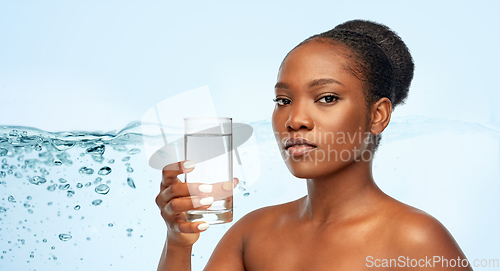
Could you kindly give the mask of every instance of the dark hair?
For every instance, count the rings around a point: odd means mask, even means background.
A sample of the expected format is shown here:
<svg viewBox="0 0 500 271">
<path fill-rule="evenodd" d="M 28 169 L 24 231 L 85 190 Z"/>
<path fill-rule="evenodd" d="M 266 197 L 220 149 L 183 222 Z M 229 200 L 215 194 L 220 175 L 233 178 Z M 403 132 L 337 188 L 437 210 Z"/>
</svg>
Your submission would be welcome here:
<svg viewBox="0 0 500 271">
<path fill-rule="evenodd" d="M 366 84 L 365 95 L 368 108 L 381 98 L 386 97 L 390 100 L 393 108 L 398 105 L 403 103 L 408 95 L 410 84 L 413 77 L 414 65 L 411 55 L 406 45 L 397 34 L 384 25 L 370 21 L 360 20 L 352 20 L 339 25 L 333 29 L 310 37 L 299 44 L 295 48 L 313 40 L 321 42 L 328 42 L 337 45 L 341 45 L 349 49 L 341 54 L 350 59 L 345 67 L 347 71 L 351 73 Z M 381 137 L 379 134 L 375 139 L 375 149 L 378 147 Z"/>
<path fill-rule="evenodd" d="M 367 85 L 367 93 L 366 98 L 369 105 L 383 97 L 387 97 L 391 102 L 393 107 L 404 102 L 407 96 L 413 76 L 414 64 L 409 50 L 399 36 L 385 25 L 369 21 L 357 20 L 352 20 L 339 25 L 333 29 L 310 37 L 299 44 L 297 47 L 312 40 L 343 45 L 350 49 L 351 53 L 346 55 L 350 60 L 346 69 Z"/>
</svg>

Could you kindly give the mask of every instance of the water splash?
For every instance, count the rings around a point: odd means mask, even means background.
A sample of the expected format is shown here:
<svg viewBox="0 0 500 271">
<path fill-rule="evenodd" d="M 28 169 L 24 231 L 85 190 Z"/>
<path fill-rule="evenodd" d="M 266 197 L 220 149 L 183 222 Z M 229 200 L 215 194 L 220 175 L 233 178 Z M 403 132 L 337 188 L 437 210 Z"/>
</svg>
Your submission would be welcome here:
<svg viewBox="0 0 500 271">
<path fill-rule="evenodd" d="M 145 169 L 150 169 L 146 161 L 141 161 L 143 153 L 141 128 L 137 122 L 117 132 L 47 132 L 36 128 L 13 126 L 0 126 L 0 193 L 4 193 L 4 201 L 0 203 L 0 211 L 2 218 L 2 239 L 23 237 L 27 240 L 24 246 L 9 245 L 13 250 L 24 251 L 23 257 L 30 259 L 30 251 L 34 251 L 34 258 L 39 260 L 42 253 L 49 259 L 56 260 L 71 256 L 53 255 L 55 251 L 54 241 L 68 242 L 70 246 L 58 247 L 58 251 L 68 250 L 67 255 L 77 254 L 81 246 L 73 247 L 72 240 L 76 246 L 88 236 L 92 236 L 92 241 L 97 245 L 109 235 L 113 235 L 112 231 L 119 231 L 123 234 L 124 228 L 116 226 L 119 222 L 112 215 L 123 216 L 113 208 L 126 211 L 127 206 L 117 206 L 117 198 L 125 193 L 129 193 L 130 198 L 135 198 L 140 189 L 148 189 L 148 184 L 144 179 L 151 179 L 151 187 L 158 189 L 153 176 L 143 177 L 148 173 Z M 117 222 L 111 227 L 99 220 L 104 214 L 110 217 L 103 220 Z M 127 217 L 127 222 L 138 222 L 139 217 Z M 25 197 L 29 193 L 35 197 L 26 203 Z M 139 238 L 142 229 L 133 227 Z M 127 235 L 133 239 L 132 232 L 126 231 Z M 36 242 L 30 242 L 37 233 Z M 8 200 L 9 195 L 14 198 L 14 202 Z M 104 197 L 109 200 L 103 204 Z M 42 238 L 49 241 L 42 243 Z M 163 142 L 160 134 L 158 139 Z M 142 181 L 136 185 L 136 180 Z"/>
</svg>

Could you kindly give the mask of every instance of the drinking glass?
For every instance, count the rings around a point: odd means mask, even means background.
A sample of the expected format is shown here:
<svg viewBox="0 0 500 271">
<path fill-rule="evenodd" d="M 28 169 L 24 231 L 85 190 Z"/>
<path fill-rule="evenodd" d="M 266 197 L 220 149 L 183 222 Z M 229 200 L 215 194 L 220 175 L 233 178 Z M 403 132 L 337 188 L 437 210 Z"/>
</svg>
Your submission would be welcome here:
<svg viewBox="0 0 500 271">
<path fill-rule="evenodd" d="M 187 220 L 192 222 L 201 221 L 211 224 L 217 224 L 231 222 L 233 217 L 233 162 L 232 151 L 233 147 L 232 122 L 232 118 L 224 118 L 184 118 L 184 129 L 185 159 L 197 162 L 194 170 L 185 174 L 185 182 L 190 183 L 199 183 L 212 185 L 212 190 L 210 194 L 213 198 L 213 202 L 207 210 L 194 210 L 186 212 Z M 195 208 L 201 206 L 198 200 L 193 200 L 193 204 Z M 193 190 L 189 194 L 195 194 Z"/>
</svg>

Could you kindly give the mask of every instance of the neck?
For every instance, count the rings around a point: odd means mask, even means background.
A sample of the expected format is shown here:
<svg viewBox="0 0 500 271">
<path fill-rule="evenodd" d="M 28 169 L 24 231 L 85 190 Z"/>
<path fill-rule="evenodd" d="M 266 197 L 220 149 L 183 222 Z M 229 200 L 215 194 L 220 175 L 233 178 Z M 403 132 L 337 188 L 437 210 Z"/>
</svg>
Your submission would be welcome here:
<svg viewBox="0 0 500 271">
<path fill-rule="evenodd" d="M 371 168 L 372 164 L 371 160 L 369 161 L 363 161 L 353 162 L 331 175 L 324 177 L 307 180 L 307 185 L 308 195 L 304 199 L 300 216 L 319 224 L 336 221 L 340 221 L 361 215 L 366 214 L 376 198 L 380 197 L 383 193 L 376 185 L 373 179 Z"/>
</svg>

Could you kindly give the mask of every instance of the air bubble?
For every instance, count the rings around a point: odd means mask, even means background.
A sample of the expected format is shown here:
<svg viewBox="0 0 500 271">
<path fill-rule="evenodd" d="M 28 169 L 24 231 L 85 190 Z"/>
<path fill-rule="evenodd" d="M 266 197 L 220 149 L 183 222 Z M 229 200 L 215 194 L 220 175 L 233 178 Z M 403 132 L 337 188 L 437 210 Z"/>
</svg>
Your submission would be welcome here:
<svg viewBox="0 0 500 271">
<path fill-rule="evenodd" d="M 68 234 L 59 234 L 59 236 L 58 236 L 61 241 L 67 241 L 72 239 L 72 236 Z"/>
<path fill-rule="evenodd" d="M 97 162 L 102 163 L 102 160 L 103 162 L 105 158 L 102 156 L 92 155 L 92 159 Z"/>
<path fill-rule="evenodd" d="M 108 193 L 110 190 L 109 186 L 105 184 L 101 184 L 95 188 L 95 192 L 99 194 L 104 195 L 108 194 Z"/>
<path fill-rule="evenodd" d="M 29 178 L 29 182 L 36 185 L 42 184 L 46 182 L 46 179 L 42 177 L 38 176 L 34 176 L 33 178 Z"/>
<path fill-rule="evenodd" d="M 112 169 L 110 167 L 104 166 L 106 167 L 102 167 L 98 172 L 99 175 L 107 175 L 111 173 Z"/>
<path fill-rule="evenodd" d="M 130 150 L 127 152 L 127 154 L 132 155 L 134 155 L 140 152 L 140 149 L 135 148 Z"/>
<path fill-rule="evenodd" d="M 90 175 L 94 173 L 94 170 L 90 168 L 84 166 L 79 169 L 79 173 L 87 175 Z"/>
<path fill-rule="evenodd" d="M 86 149 L 86 152 L 87 154 L 96 155 L 102 156 L 104 154 L 105 150 L 105 146 L 103 145 L 98 145 L 100 146 L 91 147 Z"/>
<path fill-rule="evenodd" d="M 127 180 L 127 184 L 132 188 L 136 188 L 135 184 L 132 178 L 130 177 L 128 177 Z"/>
<path fill-rule="evenodd" d="M 69 155 L 65 152 L 62 153 L 58 154 L 57 153 L 56 157 L 65 164 L 67 165 L 71 165 L 74 163 L 70 160 L 69 159 Z"/>
<path fill-rule="evenodd" d="M 34 150 L 39 152 L 42 151 L 42 146 L 39 144 L 37 144 L 34 148 Z"/>
<path fill-rule="evenodd" d="M 47 187 L 48 192 L 49 191 L 55 191 L 57 187 L 57 184 L 54 184 Z"/>
</svg>

